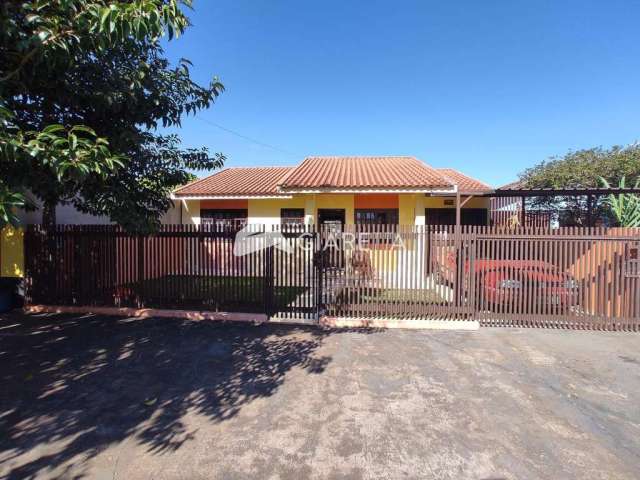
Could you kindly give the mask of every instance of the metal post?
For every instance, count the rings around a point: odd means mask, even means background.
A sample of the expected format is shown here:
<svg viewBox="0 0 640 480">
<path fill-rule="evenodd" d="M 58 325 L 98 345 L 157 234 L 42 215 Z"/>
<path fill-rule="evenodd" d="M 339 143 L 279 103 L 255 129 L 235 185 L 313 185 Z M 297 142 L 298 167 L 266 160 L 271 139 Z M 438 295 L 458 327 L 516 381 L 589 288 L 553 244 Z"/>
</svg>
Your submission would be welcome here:
<svg viewBox="0 0 640 480">
<path fill-rule="evenodd" d="M 137 239 L 137 265 L 138 283 L 137 306 L 139 308 L 145 307 L 145 271 L 144 254 L 145 256 L 144 247 L 144 239 L 143 235 L 139 232 Z"/>
<path fill-rule="evenodd" d="M 459 190 L 456 187 L 456 230 L 457 232 L 461 224 L 461 199 Z"/>
<path fill-rule="evenodd" d="M 455 306 L 459 306 L 460 292 L 460 280 L 459 276 L 460 268 L 459 268 L 461 244 L 461 203 L 460 192 L 456 184 L 456 223 L 454 231 L 454 246 L 456 257 L 456 266 L 454 290 L 455 300 Z"/>
</svg>

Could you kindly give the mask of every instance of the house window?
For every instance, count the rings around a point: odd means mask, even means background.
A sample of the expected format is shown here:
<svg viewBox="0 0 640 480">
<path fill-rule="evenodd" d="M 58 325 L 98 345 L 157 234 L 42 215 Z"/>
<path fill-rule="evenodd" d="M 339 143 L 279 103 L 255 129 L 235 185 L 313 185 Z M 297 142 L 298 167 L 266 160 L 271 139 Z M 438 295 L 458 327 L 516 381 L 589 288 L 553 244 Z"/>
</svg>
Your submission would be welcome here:
<svg viewBox="0 0 640 480">
<path fill-rule="evenodd" d="M 201 212 L 201 224 L 210 224 L 227 227 L 242 227 L 247 223 L 248 211 L 247 209 L 203 209 Z"/>
<path fill-rule="evenodd" d="M 355 209 L 355 220 L 356 224 L 376 224 L 397 225 L 399 221 L 399 216 L 398 209 Z"/>
<path fill-rule="evenodd" d="M 289 225 L 293 224 L 295 225 L 304 223 L 305 212 L 303 208 L 281 208 L 281 224 L 285 225 Z"/>
</svg>

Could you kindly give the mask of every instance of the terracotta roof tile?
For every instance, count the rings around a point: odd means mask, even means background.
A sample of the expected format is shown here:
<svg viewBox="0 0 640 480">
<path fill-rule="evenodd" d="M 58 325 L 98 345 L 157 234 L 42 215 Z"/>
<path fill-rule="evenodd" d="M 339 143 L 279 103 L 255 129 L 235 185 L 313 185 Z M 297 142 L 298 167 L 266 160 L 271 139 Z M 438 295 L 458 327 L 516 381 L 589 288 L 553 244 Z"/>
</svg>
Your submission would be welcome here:
<svg viewBox="0 0 640 480">
<path fill-rule="evenodd" d="M 434 169 L 414 157 L 401 156 L 385 157 L 332 157 L 308 157 L 298 166 L 286 175 L 279 186 L 285 191 L 308 190 L 391 189 L 405 190 L 449 188 L 453 185 Z"/>
<path fill-rule="evenodd" d="M 492 187 L 478 180 L 463 174 L 455 169 L 445 168 L 438 168 L 437 171 L 439 172 L 453 183 L 457 184 L 461 192 L 468 193 L 485 193 L 493 191 Z"/>
<path fill-rule="evenodd" d="M 469 193 L 481 193 L 493 190 L 490 186 L 452 169 L 434 169 L 414 157 L 307 157 L 298 167 L 239 167 L 225 169 L 212 175 L 195 181 L 174 191 L 176 197 L 204 196 L 229 197 L 276 196 L 299 190 L 397 189 L 418 190 L 449 188 L 454 184 L 459 184 L 461 191 Z"/>
<path fill-rule="evenodd" d="M 173 195 L 177 197 L 200 196 L 253 196 L 278 195 L 277 186 L 280 180 L 295 167 L 239 167 L 225 169 L 210 176 L 197 180 L 175 191 Z"/>
</svg>

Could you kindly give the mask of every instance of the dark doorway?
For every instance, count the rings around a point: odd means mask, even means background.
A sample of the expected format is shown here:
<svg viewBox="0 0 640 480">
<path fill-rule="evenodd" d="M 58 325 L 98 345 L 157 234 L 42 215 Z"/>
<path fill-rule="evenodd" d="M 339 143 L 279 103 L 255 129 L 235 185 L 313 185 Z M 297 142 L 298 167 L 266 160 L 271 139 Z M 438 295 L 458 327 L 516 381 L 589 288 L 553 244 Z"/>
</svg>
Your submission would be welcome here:
<svg viewBox="0 0 640 480">
<path fill-rule="evenodd" d="M 345 222 L 345 209 L 318 209 L 318 221 L 320 229 L 323 233 L 322 261 L 324 270 L 329 275 L 334 274 L 336 270 L 343 270 L 345 262 L 343 249 L 336 246 L 335 241 L 340 239 Z M 331 237 L 333 239 L 330 244 L 325 244 Z"/>
<path fill-rule="evenodd" d="M 433 208 L 427 208 L 425 211 L 425 220 L 427 225 L 455 225 L 455 219 L 456 213 L 455 209 Z M 487 224 L 487 210 L 480 208 L 463 208 L 461 211 L 461 225 L 486 226 Z"/>
<path fill-rule="evenodd" d="M 318 223 L 321 225 L 339 225 L 342 227 L 345 223 L 345 209 L 318 209 Z"/>
</svg>

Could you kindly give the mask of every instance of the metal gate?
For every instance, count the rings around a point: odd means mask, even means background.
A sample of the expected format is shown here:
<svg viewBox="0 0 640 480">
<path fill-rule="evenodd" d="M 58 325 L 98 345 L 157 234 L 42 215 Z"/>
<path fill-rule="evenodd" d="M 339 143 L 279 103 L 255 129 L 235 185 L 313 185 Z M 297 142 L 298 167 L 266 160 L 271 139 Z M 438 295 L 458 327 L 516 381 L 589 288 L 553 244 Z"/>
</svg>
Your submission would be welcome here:
<svg viewBox="0 0 640 480">
<path fill-rule="evenodd" d="M 339 232 L 329 229 L 320 231 L 320 241 L 322 252 L 322 313 L 331 317 L 382 318 L 417 319 L 421 318 L 460 319 L 470 318 L 475 312 L 474 296 L 472 290 L 476 285 L 469 280 L 473 277 L 473 251 L 470 235 L 456 235 L 452 227 L 379 225 L 346 225 Z"/>
<path fill-rule="evenodd" d="M 638 267 L 638 254 L 640 239 L 632 230 L 587 231 L 577 235 L 569 230 L 555 234 L 477 234 L 475 241 L 475 279 L 478 302 L 476 316 L 485 325 L 537 326 L 554 327 L 617 329 L 637 328 L 640 321 L 640 271 Z"/>
<path fill-rule="evenodd" d="M 476 319 L 486 326 L 530 326 L 602 329 L 637 329 L 640 323 L 640 231 L 632 229 L 525 229 L 518 231 L 485 227 L 464 227 L 456 231 L 455 227 L 437 226 L 353 225 L 344 227 L 337 238 L 327 239 L 331 232 L 321 232 L 321 243 L 333 242 L 334 246 L 323 257 L 323 314 L 334 317 L 421 319 Z"/>
</svg>

